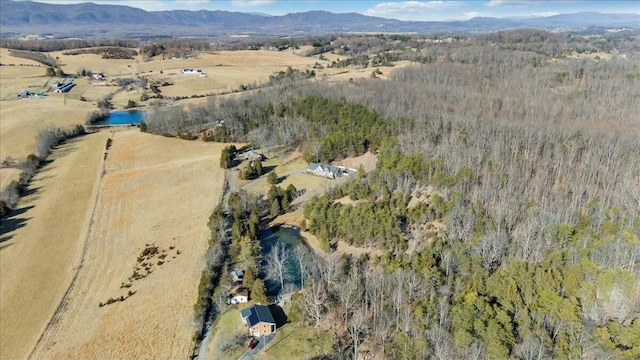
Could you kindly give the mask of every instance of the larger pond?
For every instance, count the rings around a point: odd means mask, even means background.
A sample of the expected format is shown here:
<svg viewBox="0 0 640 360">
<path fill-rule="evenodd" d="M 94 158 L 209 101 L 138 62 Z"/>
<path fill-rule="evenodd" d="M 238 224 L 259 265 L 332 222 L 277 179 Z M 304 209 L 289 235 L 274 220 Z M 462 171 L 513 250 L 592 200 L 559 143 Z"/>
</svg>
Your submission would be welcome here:
<svg viewBox="0 0 640 360">
<path fill-rule="evenodd" d="M 110 113 L 108 117 L 104 120 L 95 123 L 95 125 L 126 125 L 139 124 L 146 119 L 147 113 L 143 110 L 126 110 L 122 111 L 115 111 Z"/>
<path fill-rule="evenodd" d="M 293 251 L 296 246 L 306 246 L 302 240 L 299 229 L 292 227 L 282 227 L 262 231 L 260 235 L 263 255 L 265 259 L 273 247 L 282 244 L 289 252 L 289 258 L 285 265 L 290 275 L 290 279 L 285 281 L 285 285 L 288 283 L 295 285 L 299 289 L 301 285 L 301 277 L 299 267 Z M 265 281 L 266 292 L 268 296 L 274 296 L 280 294 L 281 288 L 279 280 L 271 279 L 267 277 Z M 308 261 L 312 261 L 310 258 Z"/>
</svg>

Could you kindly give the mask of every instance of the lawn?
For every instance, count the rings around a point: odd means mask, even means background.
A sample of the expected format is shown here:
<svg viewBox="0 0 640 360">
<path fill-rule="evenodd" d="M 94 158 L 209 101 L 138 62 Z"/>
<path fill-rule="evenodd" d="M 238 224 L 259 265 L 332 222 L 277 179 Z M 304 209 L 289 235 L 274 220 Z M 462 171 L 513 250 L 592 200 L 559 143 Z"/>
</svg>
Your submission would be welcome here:
<svg viewBox="0 0 640 360">
<path fill-rule="evenodd" d="M 332 348 L 332 341 L 330 336 L 327 332 L 322 331 L 318 334 L 312 326 L 304 326 L 290 323 L 279 329 L 275 337 L 263 352 L 259 353 L 258 358 L 266 360 L 289 359 L 307 359 L 317 355 L 330 353 Z"/>
<path fill-rule="evenodd" d="M 227 359 L 237 359 L 246 349 L 246 341 L 243 341 L 241 345 L 228 347 L 223 349 L 225 343 L 229 343 L 232 335 L 240 333 L 244 334 L 245 330 L 240 317 L 240 309 L 248 306 L 248 304 L 241 304 L 230 308 L 221 315 L 219 317 L 214 325 L 214 332 L 212 335 L 211 341 L 207 350 L 207 358 L 212 359 L 218 359 L 222 360 Z"/>
</svg>

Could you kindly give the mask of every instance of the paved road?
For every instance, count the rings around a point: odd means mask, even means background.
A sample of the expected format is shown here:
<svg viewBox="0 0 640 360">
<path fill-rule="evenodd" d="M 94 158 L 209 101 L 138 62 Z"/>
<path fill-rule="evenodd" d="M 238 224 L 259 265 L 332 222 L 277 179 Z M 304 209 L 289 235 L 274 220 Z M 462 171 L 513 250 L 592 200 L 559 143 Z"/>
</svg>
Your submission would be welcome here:
<svg viewBox="0 0 640 360">
<path fill-rule="evenodd" d="M 257 346 L 253 349 L 247 349 L 244 354 L 240 356 L 238 360 L 253 360 L 255 356 L 256 355 L 260 352 L 264 350 L 267 346 L 274 338 L 276 334 L 277 333 L 273 333 L 273 334 L 263 337 L 258 338 L 259 342 Z M 248 342 L 247 340 L 247 344 L 248 346 Z"/>
</svg>

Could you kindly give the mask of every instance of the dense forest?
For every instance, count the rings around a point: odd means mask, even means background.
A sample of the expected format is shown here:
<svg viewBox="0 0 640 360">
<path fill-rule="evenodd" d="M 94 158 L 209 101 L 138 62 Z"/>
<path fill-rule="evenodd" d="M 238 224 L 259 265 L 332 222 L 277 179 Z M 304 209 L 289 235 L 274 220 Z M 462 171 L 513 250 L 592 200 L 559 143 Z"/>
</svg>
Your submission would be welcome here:
<svg viewBox="0 0 640 360">
<path fill-rule="evenodd" d="M 331 161 L 372 151 L 379 157 L 378 169 L 367 174 L 360 172 L 347 183 L 307 202 L 304 209 L 307 226 L 331 255 L 307 268 L 304 289 L 295 296 L 290 321 L 307 323 L 333 336 L 334 346 L 328 357 L 346 358 L 443 359 L 542 359 L 546 358 L 631 359 L 640 358 L 640 106 L 640 61 L 637 40 L 577 39 L 545 32 L 538 36 L 507 32 L 447 43 L 435 43 L 399 56 L 413 56 L 416 64 L 395 68 L 388 80 L 368 79 L 337 83 L 303 79 L 246 93 L 242 98 L 213 99 L 203 106 L 156 111 L 150 115 L 146 130 L 163 134 L 216 128 L 215 140 L 251 141 L 262 146 L 282 145 L 301 150 L 309 161 Z M 331 252 L 337 240 L 379 250 L 381 256 L 340 257 Z M 571 56 L 577 43 L 614 54 L 608 58 Z M 255 228 L 247 233 L 234 222 L 232 242 L 248 242 L 256 253 Z M 231 215 L 239 219 L 259 216 L 259 211 L 245 206 L 244 215 Z M 346 196 L 358 201 L 347 206 L 332 200 Z M 241 258 L 242 246 L 230 249 L 235 258 Z"/>
</svg>

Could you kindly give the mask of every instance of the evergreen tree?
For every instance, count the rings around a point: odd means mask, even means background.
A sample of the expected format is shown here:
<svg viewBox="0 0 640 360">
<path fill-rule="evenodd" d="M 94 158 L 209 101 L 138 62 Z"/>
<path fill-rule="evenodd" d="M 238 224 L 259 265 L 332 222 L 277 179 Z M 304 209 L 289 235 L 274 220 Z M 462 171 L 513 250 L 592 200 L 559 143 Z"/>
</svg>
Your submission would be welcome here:
<svg viewBox="0 0 640 360">
<path fill-rule="evenodd" d="M 251 287 L 251 299 L 257 302 L 258 303 L 265 304 L 269 301 L 266 295 L 266 291 L 264 283 L 262 279 L 256 279 L 253 283 Z"/>
</svg>

